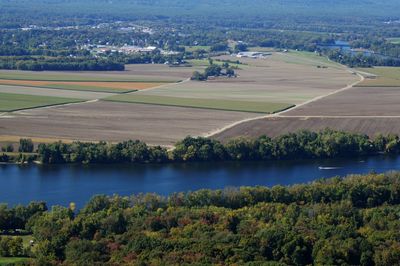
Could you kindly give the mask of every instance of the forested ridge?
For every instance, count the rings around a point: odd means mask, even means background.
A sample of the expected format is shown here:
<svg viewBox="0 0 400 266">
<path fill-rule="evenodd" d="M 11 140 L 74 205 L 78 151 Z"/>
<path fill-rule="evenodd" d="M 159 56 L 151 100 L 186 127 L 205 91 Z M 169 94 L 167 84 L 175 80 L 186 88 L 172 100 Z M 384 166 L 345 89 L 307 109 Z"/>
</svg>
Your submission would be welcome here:
<svg viewBox="0 0 400 266">
<path fill-rule="evenodd" d="M 113 196 L 95 196 L 79 211 L 72 208 L 53 207 L 48 212 L 45 203 L 32 203 L 25 207 L 20 205 L 10 209 L 3 204 L 0 208 L 0 231 L 4 232 L 0 239 L 0 255 L 30 256 L 37 265 L 237 265 L 398 265 L 400 258 L 400 173 L 381 175 L 354 176 L 321 180 L 308 185 L 297 185 L 289 187 L 277 186 L 272 188 L 260 187 L 244 187 L 239 189 L 203 190 L 187 193 L 178 193 L 165 197 L 153 194 L 139 195 L 129 197 Z M 34 242 L 30 247 L 23 248 L 21 239 L 15 235 L 15 229 L 22 229 L 27 234 L 32 234 Z"/>
</svg>

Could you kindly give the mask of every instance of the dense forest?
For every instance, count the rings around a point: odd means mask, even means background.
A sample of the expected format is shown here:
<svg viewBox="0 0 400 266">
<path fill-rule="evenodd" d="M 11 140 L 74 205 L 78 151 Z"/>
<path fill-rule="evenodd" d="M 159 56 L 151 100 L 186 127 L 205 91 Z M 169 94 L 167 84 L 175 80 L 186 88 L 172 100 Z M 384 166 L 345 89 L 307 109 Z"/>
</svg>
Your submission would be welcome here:
<svg viewBox="0 0 400 266">
<path fill-rule="evenodd" d="M 260 187 L 244 187 L 239 189 L 203 190 L 187 193 L 178 193 L 165 197 L 153 194 L 119 197 L 95 196 L 79 211 L 75 210 L 73 204 L 68 208 L 56 206 L 47 211 L 46 203 L 34 202 L 28 205 L 10 208 L 5 205 L 0 205 L 0 256 L 29 256 L 38 265 L 234 265 L 374 265 L 389 266 L 398 265 L 400 258 L 400 173 L 381 175 L 354 176 L 321 180 L 308 185 L 297 185 L 290 187 L 277 186 L 272 188 Z M 19 234 L 31 235 L 33 242 L 25 247 Z"/>
<path fill-rule="evenodd" d="M 4 144 L 2 148 L 3 153 L 0 157 L 0 162 L 28 162 L 36 160 L 46 164 L 77 163 L 81 164 L 102 163 L 149 163 L 219 161 L 260 161 L 283 160 L 301 158 L 305 159 L 324 158 L 335 158 L 357 156 L 363 156 L 381 154 L 396 155 L 400 153 L 400 138 L 395 135 L 384 136 L 380 135 L 373 139 L 363 135 L 327 129 L 319 132 L 302 131 L 283 135 L 274 139 L 264 136 L 254 139 L 241 138 L 229 140 L 225 143 L 206 138 L 199 138 L 188 137 L 178 142 L 172 150 L 157 146 L 149 146 L 140 141 L 127 141 L 115 144 L 105 142 L 93 143 L 75 142 L 71 144 L 59 142 L 48 144 L 39 144 L 35 153 L 35 147 L 30 139 L 20 139 L 19 153 L 10 153 L 14 148 Z"/>
<path fill-rule="evenodd" d="M 191 17 L 195 19 L 208 17 L 210 19 L 222 18 L 231 21 L 240 19 L 239 23 L 256 17 L 261 22 L 268 19 L 272 20 L 284 16 L 289 20 L 300 20 L 289 15 L 301 17 L 335 19 L 342 17 L 348 19 L 367 17 L 377 18 L 384 17 L 397 17 L 399 4 L 397 0 L 389 0 L 382 2 L 363 0 L 354 0 L 350 1 L 342 0 L 330 1 L 318 0 L 305 0 L 301 1 L 295 0 L 252 0 L 248 1 L 238 0 L 222 0 L 217 2 L 210 0 L 199 1 L 191 0 L 186 1 L 182 0 L 116 0 L 112 1 L 106 0 L 82 0 L 1 0 L 0 5 L 8 16 L 2 19 L 11 23 L 24 13 L 30 14 L 18 23 L 44 15 L 50 18 L 59 18 L 50 23 L 55 24 L 63 24 L 74 21 L 72 16 L 86 18 L 86 20 L 104 18 L 112 20 L 117 19 L 121 20 L 134 17 L 139 18 L 147 17 L 156 18 L 186 19 Z M 59 15 L 66 15 L 67 20 L 61 20 Z M 12 10 L 14 16 L 9 15 Z"/>
<path fill-rule="evenodd" d="M 32 57 L 27 56 L 23 57 L 0 57 L 0 69 L 22 70 L 35 71 L 44 71 L 48 70 L 55 71 L 123 71 L 125 67 L 124 63 L 112 60 L 106 60 L 90 58 L 82 57 L 84 58 L 58 57 L 53 58 L 37 57 Z"/>
</svg>

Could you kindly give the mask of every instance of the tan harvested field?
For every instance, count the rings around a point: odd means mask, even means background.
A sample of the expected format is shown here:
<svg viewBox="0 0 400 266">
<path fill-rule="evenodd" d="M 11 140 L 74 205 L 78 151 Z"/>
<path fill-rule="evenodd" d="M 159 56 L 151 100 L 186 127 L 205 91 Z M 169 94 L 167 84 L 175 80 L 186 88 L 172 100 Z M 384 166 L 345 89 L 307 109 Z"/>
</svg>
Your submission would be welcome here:
<svg viewBox="0 0 400 266">
<path fill-rule="evenodd" d="M 0 136 L 19 136 L 50 139 L 86 140 L 91 141 L 101 140 L 112 141 L 120 141 L 130 139 L 139 139 L 151 144 L 171 145 L 188 135 L 200 135 L 217 129 L 222 126 L 228 125 L 236 121 L 257 116 L 257 114 L 225 111 L 219 111 L 187 108 L 138 104 L 106 102 L 99 102 L 87 103 L 70 106 L 62 106 L 11 113 L 0 117 Z"/>
<path fill-rule="evenodd" d="M 361 83 L 356 86 L 358 87 L 399 87 L 400 85 L 400 80 L 382 77 L 376 77 L 374 78 L 367 78 Z"/>
<path fill-rule="evenodd" d="M 100 81 L 123 82 L 175 82 L 180 81 L 189 77 L 195 69 L 190 67 L 170 67 L 166 65 L 150 64 L 136 64 L 134 65 L 126 65 L 125 71 L 84 71 L 80 72 L 64 71 L 44 71 L 40 72 L 7 70 L 0 70 L 0 79 L 19 80 L 31 80 L 54 81 L 75 81 L 79 82 L 84 81 L 92 81 L 96 82 Z"/>
<path fill-rule="evenodd" d="M 354 87 L 349 89 L 293 109 L 278 115 L 256 120 L 246 122 L 237 125 L 213 136 L 217 139 L 224 140 L 241 136 L 256 137 L 263 135 L 274 137 L 282 134 L 306 129 L 311 130 L 320 130 L 328 127 L 337 130 L 342 130 L 366 134 L 372 137 L 380 133 L 385 134 L 400 134 L 400 91 L 400 87 Z"/>
<path fill-rule="evenodd" d="M 160 88 L 137 92 L 138 94 L 160 96 L 207 99 L 217 99 L 277 103 L 298 104 L 313 98 L 341 88 L 358 80 L 357 76 L 352 74 L 343 67 L 337 65 L 330 62 L 325 62 L 324 58 L 316 57 L 312 54 L 291 54 L 276 53 L 265 59 L 258 59 L 240 58 L 239 60 L 248 65 L 242 65 L 237 72 L 239 74 L 239 78 L 221 78 L 204 82 L 191 81 L 177 84 L 172 84 L 164 86 Z M 224 56 L 219 59 L 238 60 L 238 58 L 229 56 Z M 318 64 L 320 66 L 326 66 L 329 68 L 317 68 Z"/>
<path fill-rule="evenodd" d="M 287 112 L 282 116 L 400 116 L 400 87 L 355 87 L 348 90 L 325 98 L 320 100 L 303 106 Z"/>
<path fill-rule="evenodd" d="M 384 134 L 395 133 L 400 134 L 400 117 L 396 118 L 387 118 L 383 117 L 379 118 L 358 117 L 324 118 L 306 118 L 284 117 L 274 117 L 276 118 L 271 118 L 256 120 L 238 125 L 212 137 L 218 140 L 225 141 L 242 136 L 253 138 L 263 135 L 274 137 L 287 133 L 306 129 L 314 131 L 322 130 L 326 128 L 331 128 L 336 130 L 340 130 L 357 133 L 366 134 L 372 137 L 376 136 L 378 132 Z"/>
<path fill-rule="evenodd" d="M 137 90 L 146 89 L 159 86 L 165 83 L 155 83 L 133 82 L 56 82 L 48 81 L 26 80 L 12 80 L 0 79 L 0 85 L 15 85 L 26 86 L 41 87 L 45 86 L 47 87 L 63 85 L 73 85 L 87 87 L 98 87 L 102 88 L 123 89 L 128 91 L 131 90 Z"/>
</svg>

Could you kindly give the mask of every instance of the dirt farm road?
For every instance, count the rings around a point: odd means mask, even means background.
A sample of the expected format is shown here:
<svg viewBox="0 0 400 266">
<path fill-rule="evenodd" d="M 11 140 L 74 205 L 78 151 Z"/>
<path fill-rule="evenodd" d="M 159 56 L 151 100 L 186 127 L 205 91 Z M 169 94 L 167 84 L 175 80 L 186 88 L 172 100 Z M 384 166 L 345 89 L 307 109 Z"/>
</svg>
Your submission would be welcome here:
<svg viewBox="0 0 400 266">
<path fill-rule="evenodd" d="M 370 73 L 363 73 L 356 71 L 350 70 L 348 69 L 347 71 L 358 76 L 359 80 L 343 88 L 334 91 L 314 98 L 304 102 L 286 110 L 282 111 L 278 113 L 270 114 L 252 118 L 241 120 L 211 132 L 204 134 L 203 137 L 212 137 L 221 133 L 226 130 L 230 129 L 236 126 L 244 123 L 262 119 L 277 117 L 293 117 L 284 115 L 285 113 L 290 112 L 304 106 L 309 104 L 320 100 L 333 95 L 343 92 L 352 88 L 365 80 L 365 75 Z M 299 118 L 306 118 L 311 117 L 312 116 L 293 116 Z M 338 116 L 335 118 L 350 117 L 350 116 Z M 323 116 L 318 116 L 321 118 L 326 118 Z M 363 118 L 368 118 L 368 116 L 363 116 Z M 325 117 L 329 119 L 329 116 Z M 373 116 L 370 117 L 373 118 Z M 381 117 L 383 116 L 378 116 Z"/>
</svg>

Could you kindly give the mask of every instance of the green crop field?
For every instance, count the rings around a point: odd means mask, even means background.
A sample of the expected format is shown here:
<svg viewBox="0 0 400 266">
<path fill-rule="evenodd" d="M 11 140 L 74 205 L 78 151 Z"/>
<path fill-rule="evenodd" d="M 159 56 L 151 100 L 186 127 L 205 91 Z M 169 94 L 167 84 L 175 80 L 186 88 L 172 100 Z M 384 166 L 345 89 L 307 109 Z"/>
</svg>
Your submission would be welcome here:
<svg viewBox="0 0 400 266">
<path fill-rule="evenodd" d="M 134 94 L 127 95 L 117 95 L 104 99 L 108 101 L 126 102 L 133 103 L 150 104 L 170 106 L 185 107 L 231 111 L 236 111 L 260 113 L 274 113 L 293 107 L 293 104 L 281 103 L 270 103 L 246 101 L 206 99 L 192 98 L 169 97 Z"/>
<path fill-rule="evenodd" d="M 75 103 L 80 102 L 83 100 L 68 98 L 51 97 L 45 96 L 38 96 L 18 94 L 4 93 L 0 93 L 0 112 L 6 112 L 26 109 L 42 107 L 70 103 Z"/>
</svg>

